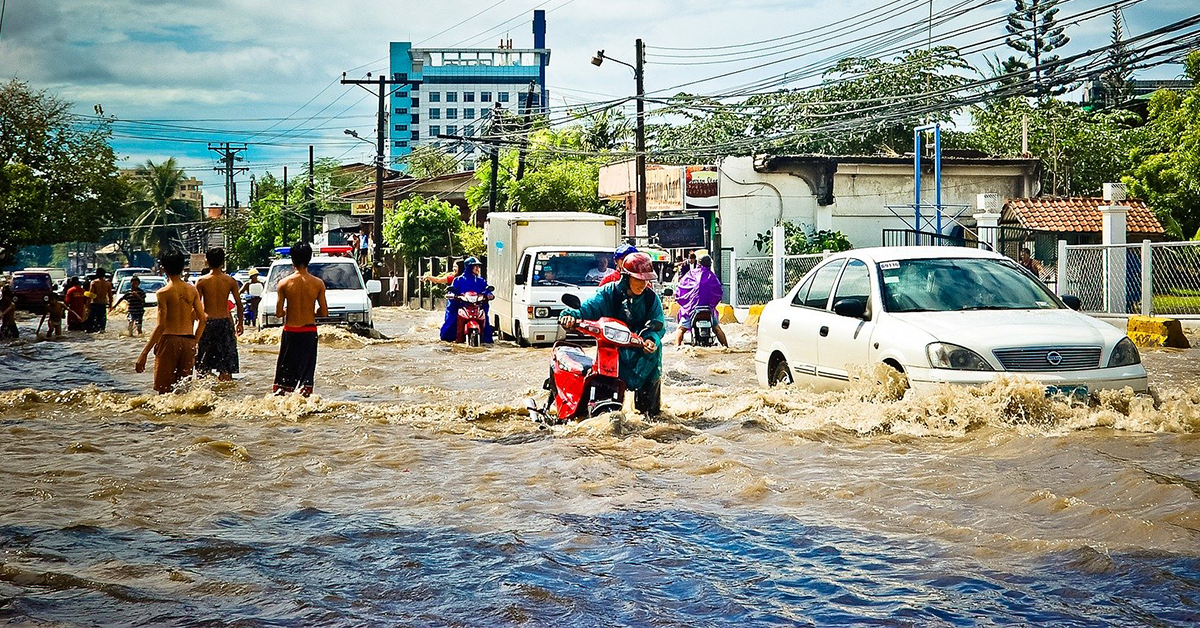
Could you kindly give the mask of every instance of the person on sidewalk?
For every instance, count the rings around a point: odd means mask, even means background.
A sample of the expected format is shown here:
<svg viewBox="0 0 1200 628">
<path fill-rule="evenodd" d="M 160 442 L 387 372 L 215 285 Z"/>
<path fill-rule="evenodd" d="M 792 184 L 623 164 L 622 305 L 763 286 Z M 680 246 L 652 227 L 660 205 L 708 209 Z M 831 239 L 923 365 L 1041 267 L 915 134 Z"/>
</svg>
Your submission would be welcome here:
<svg viewBox="0 0 1200 628">
<path fill-rule="evenodd" d="M 161 394 L 172 391 L 179 382 L 192 374 L 195 360 L 196 338 L 204 334 L 206 318 L 197 289 L 184 280 L 182 275 L 186 260 L 182 252 L 167 252 L 160 260 L 161 267 L 168 277 L 168 284 L 156 292 L 157 304 L 157 324 L 135 364 L 135 372 L 144 373 L 149 352 L 155 352 L 154 389 Z"/>
<path fill-rule="evenodd" d="M 223 248 L 213 248 L 206 253 L 209 272 L 196 283 L 207 317 L 205 332 L 198 340 L 196 371 L 202 375 L 218 373 L 218 381 L 231 381 L 233 373 L 239 372 L 239 362 L 236 336 L 243 333 L 242 317 L 235 314 L 242 311 L 240 294 L 236 280 L 224 272 L 225 252 Z M 230 310 L 229 301 L 234 302 L 234 309 Z"/>
<path fill-rule="evenodd" d="M 308 265 L 312 256 L 312 247 L 306 242 L 297 242 L 291 249 L 291 260 L 295 271 L 278 284 L 275 316 L 284 319 L 284 324 L 272 391 L 276 396 L 297 391 L 306 397 L 313 393 L 318 342 L 316 316 L 328 316 L 325 283 L 308 272 Z"/>
</svg>

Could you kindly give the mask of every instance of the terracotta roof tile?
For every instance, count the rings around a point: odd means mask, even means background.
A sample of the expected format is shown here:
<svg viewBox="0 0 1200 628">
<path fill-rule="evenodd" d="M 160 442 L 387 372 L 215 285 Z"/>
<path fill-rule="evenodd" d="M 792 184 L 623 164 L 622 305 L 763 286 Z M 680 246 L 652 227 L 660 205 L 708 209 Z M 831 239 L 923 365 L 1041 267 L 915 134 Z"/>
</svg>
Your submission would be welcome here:
<svg viewBox="0 0 1200 628">
<path fill-rule="evenodd" d="M 1014 220 L 1027 229 L 1057 232 L 1100 232 L 1102 228 L 1102 217 L 1100 206 L 1106 202 L 1100 197 L 1076 197 L 1072 198 L 1021 198 L 1009 199 L 1005 204 L 1003 211 L 1005 221 Z M 1164 234 L 1165 231 L 1145 202 L 1139 199 L 1129 199 L 1123 203 L 1130 208 L 1127 214 L 1127 232 L 1142 234 Z"/>
</svg>

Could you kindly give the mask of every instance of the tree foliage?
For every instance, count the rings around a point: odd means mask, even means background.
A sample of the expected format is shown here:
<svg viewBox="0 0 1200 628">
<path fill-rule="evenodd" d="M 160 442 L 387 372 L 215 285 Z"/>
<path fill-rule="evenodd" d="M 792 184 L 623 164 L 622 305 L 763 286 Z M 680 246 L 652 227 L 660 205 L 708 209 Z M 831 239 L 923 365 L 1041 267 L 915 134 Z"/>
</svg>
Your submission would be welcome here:
<svg viewBox="0 0 1200 628">
<path fill-rule="evenodd" d="M 0 86 L 0 266 L 12 260 L 20 246 L 75 241 L 97 241 L 103 227 L 128 218 L 124 210 L 131 189 L 118 175 L 115 154 L 109 144 L 110 130 L 105 121 L 90 125 L 77 124 L 69 112 L 71 104 L 43 91 L 34 91 L 25 83 L 14 79 Z"/>
<path fill-rule="evenodd" d="M 392 212 L 385 217 L 383 228 L 384 240 L 389 247 L 397 250 L 410 262 L 419 257 L 440 257 L 462 254 L 464 237 L 474 239 L 474 232 L 464 233 L 465 224 L 460 217 L 459 210 L 446 201 L 415 196 L 400 201 Z M 481 233 L 477 238 L 482 241 Z"/>
<path fill-rule="evenodd" d="M 1124 180 L 1134 195 L 1147 201 L 1167 229 L 1177 237 L 1200 237 L 1200 51 L 1194 51 L 1187 56 L 1185 63 L 1188 75 L 1194 82 L 1193 86 L 1185 95 L 1162 89 L 1153 95 L 1149 105 L 1146 141 L 1132 151 L 1133 165 L 1129 175 Z"/>
<path fill-rule="evenodd" d="M 408 166 L 407 174 L 413 177 L 420 178 L 435 177 L 453 173 L 457 170 L 458 165 L 454 157 L 435 145 L 427 144 L 422 144 L 413 149 L 411 153 L 404 158 Z"/>
<path fill-rule="evenodd" d="M 1015 0 L 1015 9 L 1008 16 L 1006 27 L 1008 34 L 1005 44 L 1031 58 L 1036 89 L 1039 97 L 1064 93 L 1065 87 L 1052 87 L 1064 68 L 1054 65 L 1060 57 L 1051 53 L 1067 44 L 1071 40 L 1065 33 L 1065 27 L 1058 25 L 1056 18 L 1059 11 L 1058 5 L 1061 0 Z"/>
<path fill-rule="evenodd" d="M 823 253 L 824 251 L 837 252 L 849 250 L 853 248 L 848 238 L 840 231 L 807 229 L 804 225 L 792 222 L 784 222 L 784 255 L 799 255 Z M 772 249 L 772 231 L 756 234 L 754 245 L 758 251 L 769 253 Z"/>
<path fill-rule="evenodd" d="M 1131 83 L 1133 74 L 1130 66 L 1133 60 L 1132 55 L 1124 41 L 1122 13 L 1118 7 L 1114 7 L 1112 14 L 1112 29 L 1110 37 L 1110 47 L 1106 53 L 1106 60 L 1111 67 L 1101 77 L 1101 81 L 1104 88 L 1105 104 L 1111 106 L 1119 105 L 1130 99 L 1133 94 Z"/>
<path fill-rule="evenodd" d="M 131 181 L 139 197 L 130 203 L 137 216 L 132 226 L 130 240 L 138 243 L 156 256 L 166 250 L 184 251 L 185 247 L 183 242 L 181 224 L 194 222 L 200 219 L 201 209 L 188 201 L 175 198 L 185 175 L 173 157 L 157 164 L 149 160 L 135 171 Z"/>
</svg>

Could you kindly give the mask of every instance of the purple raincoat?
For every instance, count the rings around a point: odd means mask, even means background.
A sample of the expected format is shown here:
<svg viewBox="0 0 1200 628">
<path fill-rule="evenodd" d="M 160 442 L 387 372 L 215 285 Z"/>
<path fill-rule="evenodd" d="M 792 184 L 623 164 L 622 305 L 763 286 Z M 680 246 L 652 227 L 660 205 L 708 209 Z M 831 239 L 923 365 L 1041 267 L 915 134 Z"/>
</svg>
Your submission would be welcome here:
<svg viewBox="0 0 1200 628">
<path fill-rule="evenodd" d="M 700 265 L 686 274 L 678 283 L 675 300 L 680 305 L 679 320 L 684 321 L 690 320 L 692 314 L 698 306 L 708 306 L 714 310 L 723 297 L 723 288 L 721 282 L 711 269 Z"/>
</svg>

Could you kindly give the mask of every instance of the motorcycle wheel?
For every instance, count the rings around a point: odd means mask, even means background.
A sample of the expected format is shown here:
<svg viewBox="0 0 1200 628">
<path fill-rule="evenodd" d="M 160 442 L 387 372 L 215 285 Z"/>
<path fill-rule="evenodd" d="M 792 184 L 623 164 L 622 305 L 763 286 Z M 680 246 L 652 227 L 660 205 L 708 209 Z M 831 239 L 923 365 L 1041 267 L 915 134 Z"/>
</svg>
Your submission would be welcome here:
<svg viewBox="0 0 1200 628">
<path fill-rule="evenodd" d="M 467 333 L 466 342 L 468 346 L 473 347 L 481 347 L 481 335 L 479 331 L 475 330 L 472 330 Z"/>
</svg>

